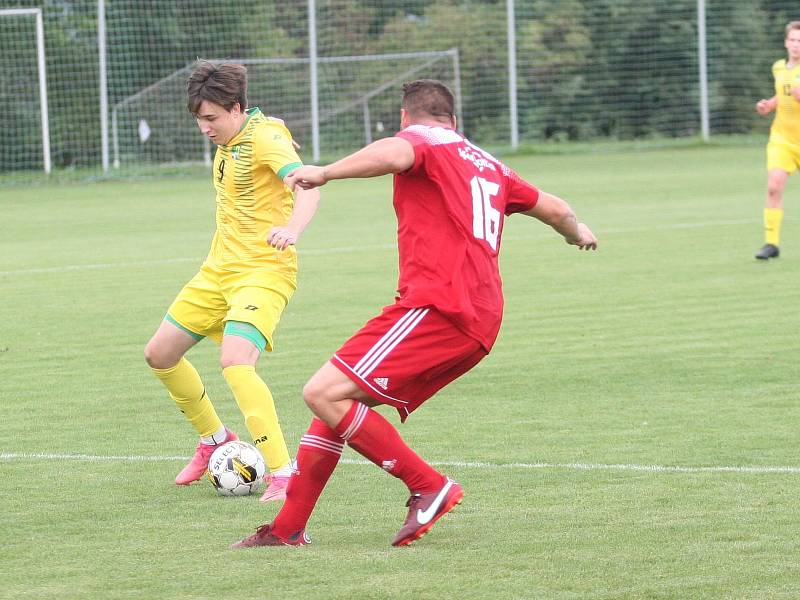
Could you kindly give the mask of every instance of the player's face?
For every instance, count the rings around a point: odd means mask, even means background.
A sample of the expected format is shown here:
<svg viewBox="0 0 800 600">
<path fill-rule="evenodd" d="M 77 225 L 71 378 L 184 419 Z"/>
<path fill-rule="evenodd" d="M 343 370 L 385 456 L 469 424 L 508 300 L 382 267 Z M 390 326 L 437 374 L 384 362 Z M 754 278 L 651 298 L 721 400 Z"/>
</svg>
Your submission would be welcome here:
<svg viewBox="0 0 800 600">
<path fill-rule="evenodd" d="M 796 62 L 800 61 L 800 30 L 792 29 L 789 33 L 785 40 L 785 44 L 789 57 L 792 62 Z"/>
<path fill-rule="evenodd" d="M 241 112 L 238 104 L 234 105 L 231 111 L 226 110 L 223 106 L 206 100 L 201 103 L 195 116 L 199 129 L 213 142 L 218 145 L 224 145 L 234 137 L 238 132 L 241 126 Z"/>
</svg>

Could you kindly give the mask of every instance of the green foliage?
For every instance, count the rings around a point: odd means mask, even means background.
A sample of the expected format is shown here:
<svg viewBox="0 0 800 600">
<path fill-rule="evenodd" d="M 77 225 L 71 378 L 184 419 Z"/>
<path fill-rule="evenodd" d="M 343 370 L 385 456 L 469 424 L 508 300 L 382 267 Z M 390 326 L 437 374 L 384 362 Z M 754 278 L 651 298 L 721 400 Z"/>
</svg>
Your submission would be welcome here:
<svg viewBox="0 0 800 600">
<path fill-rule="evenodd" d="M 718 32 L 709 47 L 709 76 L 711 83 L 709 93 L 714 117 L 714 128 L 722 133 L 743 132 L 757 130 L 759 125 L 763 126 L 764 118 L 757 115 L 753 107 L 758 99 L 771 97 L 774 92 L 771 68 L 772 62 L 785 57 L 782 44 L 784 23 L 774 23 L 778 13 L 772 15 L 748 3 L 724 3 L 710 18 L 709 27 Z M 743 62 L 746 68 L 737 68 L 732 71 L 729 66 Z"/>
</svg>

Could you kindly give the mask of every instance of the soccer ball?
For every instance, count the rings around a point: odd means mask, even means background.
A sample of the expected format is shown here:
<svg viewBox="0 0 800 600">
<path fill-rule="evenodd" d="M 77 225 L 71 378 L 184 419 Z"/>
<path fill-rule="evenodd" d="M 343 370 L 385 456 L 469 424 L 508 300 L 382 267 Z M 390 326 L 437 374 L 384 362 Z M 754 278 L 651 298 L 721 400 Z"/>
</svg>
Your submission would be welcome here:
<svg viewBox="0 0 800 600">
<path fill-rule="evenodd" d="M 230 441 L 219 446 L 211 455 L 206 473 L 209 479 L 220 495 L 231 496 L 242 496 L 250 494 L 262 483 L 266 470 L 265 462 L 259 450 L 249 443 L 238 441 Z"/>
</svg>

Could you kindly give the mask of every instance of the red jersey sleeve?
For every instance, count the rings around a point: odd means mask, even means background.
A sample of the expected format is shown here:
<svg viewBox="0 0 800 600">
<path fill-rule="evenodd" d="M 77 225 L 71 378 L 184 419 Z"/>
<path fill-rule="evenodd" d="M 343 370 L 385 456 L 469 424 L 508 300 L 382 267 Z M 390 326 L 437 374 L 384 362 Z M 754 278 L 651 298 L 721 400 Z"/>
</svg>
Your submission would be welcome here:
<svg viewBox="0 0 800 600">
<path fill-rule="evenodd" d="M 414 148 L 415 160 L 413 165 L 407 170 L 398 175 L 406 175 L 420 172 L 423 168 L 424 158 L 428 144 L 423 136 L 407 130 L 401 130 L 394 135 L 411 143 Z"/>
<path fill-rule="evenodd" d="M 510 171 L 509 176 L 509 188 L 508 201 L 505 208 L 505 214 L 508 215 L 515 213 L 522 212 L 532 209 L 538 201 L 539 195 L 539 191 L 536 187 L 519 177 L 514 171 Z"/>
</svg>

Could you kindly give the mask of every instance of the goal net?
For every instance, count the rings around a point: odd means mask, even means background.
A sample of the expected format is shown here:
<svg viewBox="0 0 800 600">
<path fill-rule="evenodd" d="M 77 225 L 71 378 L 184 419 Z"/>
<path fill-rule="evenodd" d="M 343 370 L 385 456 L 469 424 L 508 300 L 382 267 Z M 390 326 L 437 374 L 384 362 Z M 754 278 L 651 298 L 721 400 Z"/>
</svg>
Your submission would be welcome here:
<svg viewBox="0 0 800 600">
<path fill-rule="evenodd" d="M 51 169 L 50 141 L 42 13 L 40 9 L 0 9 L 0 104 L 3 114 L 3 136 L 11 142 L 0 145 L 0 164 L 5 172 L 27 169 L 39 169 L 49 173 Z M 27 140 L 22 144 L 12 143 L 16 140 Z"/>
<path fill-rule="evenodd" d="M 378 138 L 393 134 L 399 127 L 399 102 L 402 84 L 412 79 L 431 78 L 442 80 L 458 93 L 460 87 L 457 50 L 356 56 L 323 57 L 318 59 L 318 94 L 319 152 L 328 156 L 353 150 Z M 186 107 L 186 81 L 195 63 L 191 63 L 119 102 L 111 108 L 113 167 L 118 168 L 145 163 L 153 164 L 210 161 L 212 151 L 206 138 L 199 131 Z M 248 104 L 261 108 L 263 113 L 283 119 L 304 151 L 305 156 L 310 157 L 312 138 L 310 60 L 301 58 L 276 58 L 272 59 L 209 59 L 213 62 L 233 62 L 244 64 L 248 70 Z"/>
<path fill-rule="evenodd" d="M 116 157 L 121 169 L 143 165 L 204 161 L 211 153 L 185 107 L 185 80 L 197 58 L 241 59 L 250 69 L 250 104 L 285 119 L 302 146 L 305 161 L 317 150 L 328 159 L 396 129 L 400 80 L 434 76 L 459 89 L 461 130 L 473 141 L 494 150 L 518 143 L 533 146 L 604 140 L 649 140 L 647 144 L 700 135 L 710 124 L 710 135 L 753 133 L 764 141 L 772 118 L 756 114 L 755 101 L 773 95 L 770 65 L 785 56 L 783 27 L 800 16 L 797 0 L 746 1 L 704 0 L 488 0 L 250 0 L 244 11 L 217 0 L 55 0 L 39 3 L 44 27 L 43 53 L 38 50 L 36 21 L 28 0 L 6 0 L 0 14 L 0 108 L 8 141 L 0 148 L 0 186 L 14 173 L 46 171 L 48 136 L 53 170 L 96 176 L 115 158 L 110 119 L 116 124 Z M 312 105 L 311 57 L 317 56 L 317 112 Z M 46 85 L 40 84 L 40 55 L 44 54 Z"/>
</svg>

